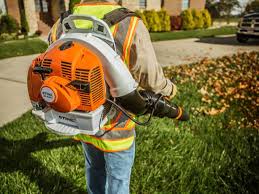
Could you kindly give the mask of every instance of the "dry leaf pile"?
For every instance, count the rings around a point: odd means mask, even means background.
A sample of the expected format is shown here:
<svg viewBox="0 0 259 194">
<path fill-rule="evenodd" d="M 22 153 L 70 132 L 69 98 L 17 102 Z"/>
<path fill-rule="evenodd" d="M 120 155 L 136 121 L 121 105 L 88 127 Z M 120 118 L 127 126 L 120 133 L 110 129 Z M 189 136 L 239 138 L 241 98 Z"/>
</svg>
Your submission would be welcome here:
<svg viewBox="0 0 259 194">
<path fill-rule="evenodd" d="M 167 77 L 173 77 L 178 79 L 178 85 L 189 82 L 195 83 L 200 89 L 199 91 L 202 96 L 201 99 L 204 105 L 196 110 L 197 111 L 202 112 L 208 115 L 216 115 L 226 111 L 233 104 L 240 106 L 240 110 L 246 115 L 245 123 L 251 126 L 259 126 L 258 120 L 259 114 L 258 115 L 259 99 L 259 52 L 253 52 L 249 53 L 241 53 L 234 55 L 231 57 L 226 57 L 215 59 L 203 59 L 200 63 L 189 65 L 185 65 L 177 67 L 166 67 L 164 71 Z"/>
</svg>

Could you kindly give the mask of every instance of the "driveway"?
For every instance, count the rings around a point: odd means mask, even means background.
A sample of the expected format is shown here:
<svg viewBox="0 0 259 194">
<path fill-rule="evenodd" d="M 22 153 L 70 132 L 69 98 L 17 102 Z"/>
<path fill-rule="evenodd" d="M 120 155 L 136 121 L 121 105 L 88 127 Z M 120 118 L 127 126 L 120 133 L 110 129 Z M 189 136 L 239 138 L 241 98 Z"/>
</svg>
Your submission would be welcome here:
<svg viewBox="0 0 259 194">
<path fill-rule="evenodd" d="M 227 36 L 223 37 L 210 38 L 194 39 L 189 39 L 179 40 L 165 41 L 155 42 L 153 43 L 157 56 L 158 60 L 162 66 L 167 66 L 174 65 L 187 64 L 197 62 L 201 60 L 206 57 L 210 58 L 214 58 L 221 57 L 227 55 L 232 55 L 239 52 L 259 51 L 259 40 L 252 40 L 245 44 L 241 44 L 236 41 L 235 36 Z"/>
<path fill-rule="evenodd" d="M 259 51 L 259 41 L 256 41 L 243 45 L 236 42 L 234 37 L 219 37 L 217 38 L 195 39 L 191 39 L 157 42 L 153 43 L 159 62 L 165 66 L 191 63 L 199 61 L 205 57 L 214 58 L 226 55 L 231 55 L 238 52 L 253 51 Z M 26 81 L 28 68 L 32 61 L 37 55 L 17 57 L 1 60 L 0 61 L 0 65 L 1 69 L 0 74 L 0 86 L 1 90 L 0 103 L 0 127 L 20 116 L 31 108 L 31 105 L 28 97 Z"/>
<path fill-rule="evenodd" d="M 1 90 L 0 101 L 0 127 L 5 124 L 11 121 L 20 116 L 31 108 L 31 105 L 28 97 L 27 90 L 26 79 L 27 81 L 27 72 L 28 68 L 32 60 L 38 55 L 29 55 L 31 56 L 26 56 L 10 58 L 2 60 L 0 60 L 0 65 L 1 69 L 0 74 L 0 86 Z"/>
</svg>

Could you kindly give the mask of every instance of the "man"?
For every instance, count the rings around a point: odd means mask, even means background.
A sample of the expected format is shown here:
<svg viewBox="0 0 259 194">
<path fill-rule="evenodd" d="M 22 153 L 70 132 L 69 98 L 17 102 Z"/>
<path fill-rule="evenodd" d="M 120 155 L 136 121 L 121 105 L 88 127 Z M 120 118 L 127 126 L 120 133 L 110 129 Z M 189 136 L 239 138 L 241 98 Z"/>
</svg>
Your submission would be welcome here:
<svg viewBox="0 0 259 194">
<path fill-rule="evenodd" d="M 83 146 L 86 167 L 87 189 L 90 194 L 106 193 L 113 194 L 125 194 L 129 193 L 130 177 L 135 155 L 135 123 L 115 108 L 111 107 L 107 115 L 109 120 L 105 125 L 102 130 L 106 130 L 105 133 L 98 133 L 94 136 L 79 135 L 74 138 L 80 140 Z M 149 33 L 142 21 L 131 13 L 131 16 L 125 18 L 111 27 L 114 38 L 116 44 L 117 52 L 125 63 L 136 81 L 138 82 L 140 87 L 161 94 L 166 97 L 171 98 L 175 95 L 177 90 L 175 85 L 169 80 L 165 78 L 161 67 L 158 63 L 156 57 L 150 38 Z M 110 12 L 113 12 L 121 7 L 114 2 L 110 0 L 106 2 L 97 2 L 87 3 L 87 1 L 81 1 L 81 4 L 75 6 L 72 14 L 83 14 L 92 15 L 102 19 Z M 53 27 L 49 36 L 50 44 L 60 37 L 62 33 L 62 29 L 59 20 Z"/>
</svg>

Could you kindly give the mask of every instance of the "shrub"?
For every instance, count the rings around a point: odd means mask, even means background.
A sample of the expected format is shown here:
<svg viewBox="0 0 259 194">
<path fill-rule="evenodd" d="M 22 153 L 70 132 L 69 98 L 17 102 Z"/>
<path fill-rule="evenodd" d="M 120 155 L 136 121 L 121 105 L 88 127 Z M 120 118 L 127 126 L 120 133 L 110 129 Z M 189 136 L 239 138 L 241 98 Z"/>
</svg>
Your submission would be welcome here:
<svg viewBox="0 0 259 194">
<path fill-rule="evenodd" d="M 69 5 L 69 9 L 72 10 L 73 10 L 74 6 L 79 3 L 80 3 L 80 0 L 70 0 Z"/>
<path fill-rule="evenodd" d="M 182 27 L 182 20 L 181 16 L 171 16 L 171 30 L 180 30 Z"/>
<path fill-rule="evenodd" d="M 209 28 L 212 24 L 212 19 L 210 14 L 208 10 L 206 9 L 202 10 L 201 13 L 203 18 L 204 24 L 204 28 Z"/>
<path fill-rule="evenodd" d="M 161 31 L 170 31 L 171 29 L 171 22 L 170 17 L 166 11 L 167 10 L 162 9 L 156 13 L 158 14 L 160 21 L 161 27 Z"/>
<path fill-rule="evenodd" d="M 259 10 L 259 1 L 258 0 L 254 0 L 249 3 L 247 5 L 245 9 L 246 12 L 258 12 Z"/>
<path fill-rule="evenodd" d="M 154 32 L 160 32 L 161 30 L 161 25 L 159 17 L 156 11 L 155 10 L 151 10 L 149 11 L 145 11 L 143 12 L 146 18 L 148 24 L 149 30 L 149 31 Z"/>
<path fill-rule="evenodd" d="M 12 16 L 8 15 L 3 15 L 0 19 L 0 34 L 5 33 L 9 33 L 7 34 L 13 33 L 17 33 L 19 29 L 19 27 L 18 23 Z"/>
<path fill-rule="evenodd" d="M 203 28 L 204 24 L 202 13 L 196 9 L 192 9 L 193 20 L 195 24 L 195 28 L 194 26 L 195 29 L 199 29 Z"/>
<path fill-rule="evenodd" d="M 182 29 L 185 30 L 190 30 L 194 29 L 195 25 L 192 14 L 192 12 L 189 8 L 188 10 L 186 10 L 181 13 L 182 23 Z"/>
<path fill-rule="evenodd" d="M 149 29 L 149 27 L 145 16 L 144 13 L 139 10 L 137 10 L 136 13 L 142 20 L 147 29 Z"/>
<path fill-rule="evenodd" d="M 5 41 L 16 40 L 17 38 L 17 34 L 15 33 L 4 33 L 0 34 L 0 41 Z"/>
</svg>

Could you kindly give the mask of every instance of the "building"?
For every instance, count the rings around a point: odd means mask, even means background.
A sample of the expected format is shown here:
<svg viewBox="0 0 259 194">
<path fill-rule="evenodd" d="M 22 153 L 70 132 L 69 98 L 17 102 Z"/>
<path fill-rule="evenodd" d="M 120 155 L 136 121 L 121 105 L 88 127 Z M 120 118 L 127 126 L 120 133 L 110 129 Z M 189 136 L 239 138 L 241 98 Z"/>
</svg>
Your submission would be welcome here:
<svg viewBox="0 0 259 194">
<path fill-rule="evenodd" d="M 200 10 L 204 9 L 205 7 L 206 0 L 164 0 L 163 3 L 164 10 L 165 8 L 169 14 L 170 15 L 174 16 L 179 15 L 182 11 L 187 9 L 192 8 Z"/>
<path fill-rule="evenodd" d="M 137 10 L 141 9 L 152 10 L 150 9 L 160 10 L 161 8 L 161 0 L 121 0 L 120 2 L 122 6 L 126 7 L 132 10 Z"/>
<path fill-rule="evenodd" d="M 186 9 L 190 8 L 194 8 L 200 10 L 204 9 L 205 7 L 206 0 L 122 0 L 120 1 L 122 5 L 132 10 L 136 10 L 141 9 L 145 10 L 145 9 L 149 10 L 152 9 L 159 10 L 162 8 L 164 8 L 171 16 L 180 15 L 181 12 Z"/>
<path fill-rule="evenodd" d="M 29 26 L 30 34 L 34 33 L 38 30 L 42 31 L 45 34 L 47 34 L 54 22 L 59 18 L 60 14 L 61 13 L 68 9 L 69 4 L 69 0 L 0 0 L 0 8 L 4 9 L 4 13 L 7 13 L 12 16 L 20 23 L 21 13 L 25 13 L 26 18 Z"/>
<path fill-rule="evenodd" d="M 38 30 L 42 31 L 45 34 L 47 34 L 50 28 L 57 19 L 59 18 L 60 14 L 69 8 L 69 0 L 0 0 L 0 14 L 4 14 L 7 13 L 12 16 L 20 23 L 21 13 L 25 13 L 26 18 L 29 26 L 30 32 L 32 34 Z M 178 15 L 184 10 L 190 8 L 203 9 L 205 6 L 205 0 L 119 0 L 121 5 L 128 8 L 132 10 L 139 10 L 137 9 L 146 10 L 150 10 L 152 9 L 159 10 L 163 7 L 171 15 Z M 88 1 L 94 1 L 90 0 Z"/>
</svg>

